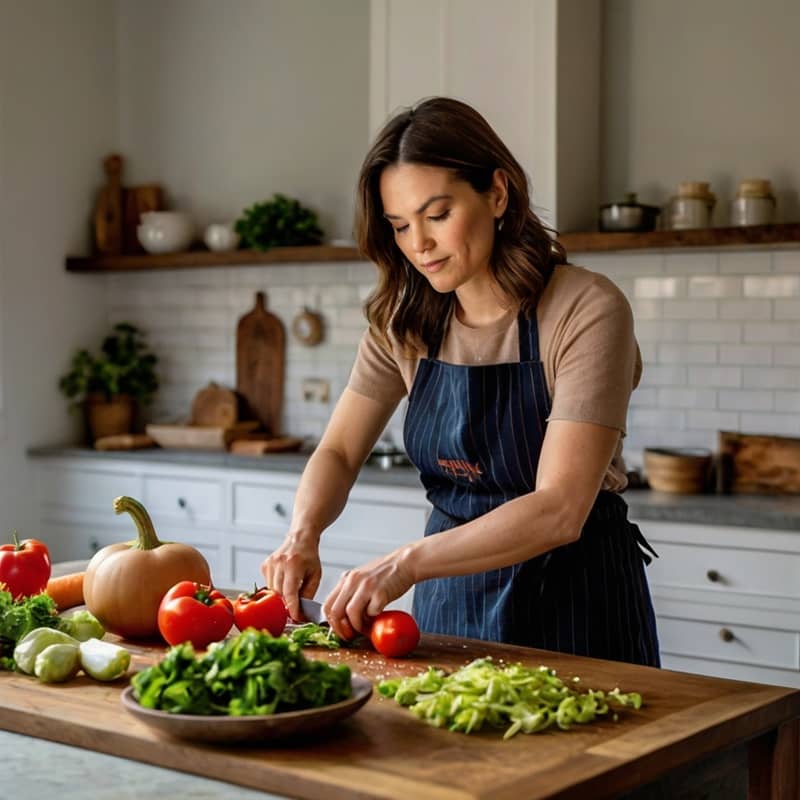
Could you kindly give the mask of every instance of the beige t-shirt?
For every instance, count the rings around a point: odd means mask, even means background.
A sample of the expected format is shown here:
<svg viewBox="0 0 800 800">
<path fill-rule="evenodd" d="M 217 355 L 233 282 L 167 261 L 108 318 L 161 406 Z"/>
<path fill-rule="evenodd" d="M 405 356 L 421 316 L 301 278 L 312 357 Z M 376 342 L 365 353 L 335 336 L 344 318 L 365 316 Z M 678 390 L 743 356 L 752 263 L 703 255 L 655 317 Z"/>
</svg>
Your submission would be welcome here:
<svg viewBox="0 0 800 800">
<path fill-rule="evenodd" d="M 640 379 L 642 367 L 640 352 L 634 336 L 632 311 L 624 294 L 605 276 L 573 265 L 559 265 L 554 271 L 536 309 L 540 352 L 551 402 L 550 419 L 590 422 L 618 429 L 620 437 L 616 452 L 603 482 L 603 489 L 619 492 L 627 485 L 622 447 L 629 398 Z M 517 311 L 511 308 L 503 317 L 488 326 L 473 328 L 464 325 L 453 314 L 438 355 L 438 360 L 461 365 L 492 364 L 519 361 Z M 351 390 L 380 401 L 397 403 L 410 392 L 419 362 L 419 357 L 405 358 L 393 340 L 391 354 L 385 351 L 368 330 L 362 338 L 348 385 Z"/>
</svg>

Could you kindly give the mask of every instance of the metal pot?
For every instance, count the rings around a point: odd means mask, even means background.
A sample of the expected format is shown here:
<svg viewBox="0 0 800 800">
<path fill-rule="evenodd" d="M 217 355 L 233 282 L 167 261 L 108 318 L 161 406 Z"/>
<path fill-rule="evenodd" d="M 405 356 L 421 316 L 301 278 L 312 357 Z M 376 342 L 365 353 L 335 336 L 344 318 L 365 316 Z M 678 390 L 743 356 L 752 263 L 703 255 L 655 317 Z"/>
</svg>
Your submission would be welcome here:
<svg viewBox="0 0 800 800">
<path fill-rule="evenodd" d="M 636 232 L 651 231 L 655 229 L 660 208 L 641 204 L 636 201 L 637 197 L 636 193 L 627 193 L 624 202 L 606 204 L 600 207 L 599 218 L 599 230 L 603 232 Z"/>
</svg>

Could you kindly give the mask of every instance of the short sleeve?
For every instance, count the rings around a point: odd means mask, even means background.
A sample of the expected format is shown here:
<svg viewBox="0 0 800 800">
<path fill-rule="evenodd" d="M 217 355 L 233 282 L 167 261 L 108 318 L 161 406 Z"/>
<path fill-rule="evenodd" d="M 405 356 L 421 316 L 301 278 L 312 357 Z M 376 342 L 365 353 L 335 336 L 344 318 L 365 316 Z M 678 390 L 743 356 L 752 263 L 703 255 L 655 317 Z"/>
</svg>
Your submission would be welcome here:
<svg viewBox="0 0 800 800">
<path fill-rule="evenodd" d="M 357 393 L 382 402 L 398 403 L 407 393 L 406 384 L 396 357 L 378 344 L 369 328 L 362 336 L 348 383 L 348 388 Z"/>
<path fill-rule="evenodd" d="M 550 353 L 552 376 L 552 406 L 549 419 L 557 419 L 590 422 L 618 429 L 624 434 L 630 396 L 641 376 L 641 357 L 634 333 L 632 311 L 625 295 L 605 276 L 592 274 L 592 280 L 586 282 L 562 305 Z"/>
</svg>

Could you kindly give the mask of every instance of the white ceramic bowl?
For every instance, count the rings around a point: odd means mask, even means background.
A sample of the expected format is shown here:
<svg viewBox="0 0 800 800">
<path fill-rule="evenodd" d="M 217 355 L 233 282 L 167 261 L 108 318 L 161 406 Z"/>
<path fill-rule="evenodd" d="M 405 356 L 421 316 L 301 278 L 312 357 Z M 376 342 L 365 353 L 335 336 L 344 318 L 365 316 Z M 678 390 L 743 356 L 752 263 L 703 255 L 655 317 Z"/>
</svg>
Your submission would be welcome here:
<svg viewBox="0 0 800 800">
<path fill-rule="evenodd" d="M 234 229 L 234 223 L 226 223 L 224 224 L 210 224 L 206 229 L 204 236 L 204 240 L 209 249 L 213 251 L 231 251 L 237 248 L 240 240 L 240 236 Z"/>
<path fill-rule="evenodd" d="M 169 253 L 178 252 L 188 249 L 194 236 L 194 226 L 190 216 L 184 212 L 146 212 L 141 215 L 142 224 L 137 227 L 137 236 L 142 247 L 149 253 Z"/>
</svg>

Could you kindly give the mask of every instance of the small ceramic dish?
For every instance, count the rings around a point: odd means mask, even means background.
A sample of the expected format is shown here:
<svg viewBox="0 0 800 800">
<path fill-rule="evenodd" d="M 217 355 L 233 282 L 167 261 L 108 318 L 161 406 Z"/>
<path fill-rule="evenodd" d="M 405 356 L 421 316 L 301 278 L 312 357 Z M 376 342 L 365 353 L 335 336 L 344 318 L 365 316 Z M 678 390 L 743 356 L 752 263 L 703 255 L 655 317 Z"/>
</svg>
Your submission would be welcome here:
<svg viewBox="0 0 800 800">
<path fill-rule="evenodd" d="M 133 696 L 133 687 L 129 686 L 122 692 L 121 699 L 122 705 L 141 722 L 153 729 L 179 739 L 207 742 L 233 742 L 278 740 L 311 733 L 324 729 L 352 715 L 368 701 L 372 693 L 372 683 L 362 676 L 352 675 L 352 697 L 340 702 L 316 708 L 254 716 L 235 716 L 178 714 L 142 707 Z"/>
</svg>

